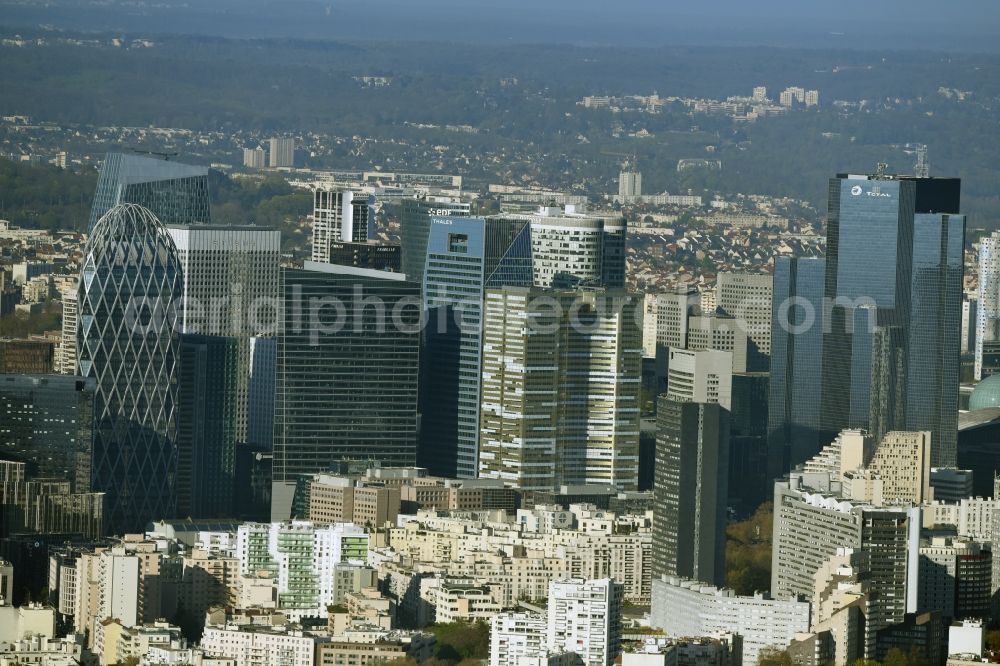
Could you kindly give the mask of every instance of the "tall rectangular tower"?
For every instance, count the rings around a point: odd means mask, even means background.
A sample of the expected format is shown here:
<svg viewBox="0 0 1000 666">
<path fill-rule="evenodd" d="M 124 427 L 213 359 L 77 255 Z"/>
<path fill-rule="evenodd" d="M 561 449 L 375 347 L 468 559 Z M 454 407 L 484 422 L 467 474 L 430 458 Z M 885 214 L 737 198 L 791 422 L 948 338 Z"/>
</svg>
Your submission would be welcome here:
<svg viewBox="0 0 1000 666">
<path fill-rule="evenodd" d="M 401 274 L 309 262 L 301 269 L 283 269 L 282 281 L 285 304 L 277 348 L 273 477 L 275 486 L 273 515 L 287 518 L 291 489 L 300 476 L 329 470 L 336 463 L 347 460 L 365 460 L 388 466 L 413 466 L 416 462 L 417 392 L 421 312 L 418 286 Z"/>
<path fill-rule="evenodd" d="M 565 484 L 610 484 L 627 491 L 638 487 L 639 400 L 641 376 L 641 332 L 638 320 L 641 301 L 620 291 L 588 290 L 546 290 L 539 288 L 508 287 L 487 290 L 484 319 L 483 349 L 480 477 L 497 478 L 514 487 L 546 491 Z"/>
<path fill-rule="evenodd" d="M 530 225 L 526 219 L 433 217 L 428 237 L 423 296 L 428 315 L 424 338 L 421 384 L 421 425 L 420 464 L 439 476 L 476 478 L 479 466 L 480 400 L 483 301 L 486 288 L 508 286 L 532 286 Z"/>
<path fill-rule="evenodd" d="M 238 342 L 237 353 L 235 435 L 238 442 L 247 442 L 247 406 L 250 371 L 250 340 L 256 336 L 275 336 L 279 322 L 279 268 L 281 253 L 280 231 L 266 227 L 206 225 L 171 225 L 166 229 L 173 240 L 182 266 L 183 280 L 183 301 L 180 315 L 181 331 L 186 334 L 234 337 Z"/>
<path fill-rule="evenodd" d="M 427 244 L 433 217 L 470 217 L 472 204 L 448 197 L 418 197 L 404 199 L 402 203 L 401 220 L 402 262 L 402 271 L 413 281 L 423 284 L 427 250 Z"/>
<path fill-rule="evenodd" d="M 341 189 L 321 189 L 314 191 L 313 231 L 312 236 L 312 261 L 331 263 L 330 247 L 332 243 L 365 243 L 372 237 L 375 217 L 374 204 L 374 196 Z"/>
</svg>

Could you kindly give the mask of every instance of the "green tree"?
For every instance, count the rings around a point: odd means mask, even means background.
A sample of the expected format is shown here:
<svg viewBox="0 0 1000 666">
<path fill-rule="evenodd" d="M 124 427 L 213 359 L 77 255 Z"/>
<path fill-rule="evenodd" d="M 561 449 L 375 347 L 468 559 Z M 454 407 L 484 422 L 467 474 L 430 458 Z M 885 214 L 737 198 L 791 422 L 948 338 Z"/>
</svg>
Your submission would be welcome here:
<svg viewBox="0 0 1000 666">
<path fill-rule="evenodd" d="M 765 503 L 759 507 L 748 520 L 730 524 L 727 528 L 727 573 L 726 584 L 738 594 L 747 595 L 770 588 L 773 516 L 772 503 Z"/>
<path fill-rule="evenodd" d="M 794 666 L 791 657 L 786 651 L 781 651 L 774 649 L 765 649 L 758 656 L 757 666 Z"/>
</svg>

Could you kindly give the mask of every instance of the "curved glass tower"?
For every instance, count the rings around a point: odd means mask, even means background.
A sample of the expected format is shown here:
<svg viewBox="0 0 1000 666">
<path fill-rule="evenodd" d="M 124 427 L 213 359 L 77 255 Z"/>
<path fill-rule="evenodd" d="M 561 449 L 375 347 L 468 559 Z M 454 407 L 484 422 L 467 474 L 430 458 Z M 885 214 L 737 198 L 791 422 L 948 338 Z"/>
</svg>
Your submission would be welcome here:
<svg viewBox="0 0 1000 666">
<path fill-rule="evenodd" d="M 89 239 L 80 279 L 77 346 L 80 374 L 97 380 L 91 455 L 93 492 L 104 492 L 109 534 L 143 529 L 148 521 L 174 515 L 174 495 L 178 338 L 175 325 L 182 294 L 182 272 L 175 245 L 163 225 L 148 209 L 130 203 L 113 206 L 97 223 Z"/>
</svg>

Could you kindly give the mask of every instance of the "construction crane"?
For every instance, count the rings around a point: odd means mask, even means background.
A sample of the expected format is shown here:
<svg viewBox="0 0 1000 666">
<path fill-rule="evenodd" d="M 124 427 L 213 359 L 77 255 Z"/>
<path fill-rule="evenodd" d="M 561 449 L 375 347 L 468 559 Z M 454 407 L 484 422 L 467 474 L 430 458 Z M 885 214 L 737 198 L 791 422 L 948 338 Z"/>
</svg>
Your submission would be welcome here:
<svg viewBox="0 0 1000 666">
<path fill-rule="evenodd" d="M 167 162 L 172 157 L 177 157 L 180 152 L 164 152 L 154 151 L 133 147 L 129 147 L 128 150 L 137 154 L 143 154 L 161 157 Z"/>
</svg>

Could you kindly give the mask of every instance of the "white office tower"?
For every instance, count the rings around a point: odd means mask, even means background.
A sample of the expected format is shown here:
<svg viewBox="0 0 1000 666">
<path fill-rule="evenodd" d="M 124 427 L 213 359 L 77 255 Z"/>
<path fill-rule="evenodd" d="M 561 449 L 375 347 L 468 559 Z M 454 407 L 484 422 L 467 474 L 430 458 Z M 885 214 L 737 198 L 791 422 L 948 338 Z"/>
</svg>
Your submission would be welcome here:
<svg viewBox="0 0 1000 666">
<path fill-rule="evenodd" d="M 729 634 L 739 634 L 743 639 L 743 664 L 756 664 L 759 655 L 769 649 L 783 650 L 791 643 L 797 633 L 809 631 L 810 605 L 807 601 L 769 599 L 761 595 L 742 597 L 729 590 L 682 578 L 666 576 L 653 580 L 650 622 L 652 626 L 663 630 L 668 637 L 681 638 L 711 637 L 720 638 Z"/>
<path fill-rule="evenodd" d="M 622 201 L 626 201 L 640 197 L 642 193 L 642 174 L 630 164 L 626 164 L 619 175 L 619 197 Z"/>
<path fill-rule="evenodd" d="M 280 307 L 279 295 L 280 231 L 264 227 L 201 225 L 176 225 L 166 227 L 176 247 L 183 271 L 183 300 L 180 318 L 183 333 L 235 337 L 238 341 L 239 371 L 237 381 L 236 439 L 240 442 L 247 441 L 247 401 L 250 367 L 251 337 L 270 337 L 276 332 Z"/>
<path fill-rule="evenodd" d="M 580 658 L 584 666 L 611 666 L 618 655 L 621 637 L 622 585 L 609 579 L 591 580 L 576 580 L 551 583 L 549 587 L 547 641 L 550 650 L 558 652 L 573 652 Z"/>
<path fill-rule="evenodd" d="M 645 294 L 643 302 L 643 332 L 642 337 L 644 358 L 655 358 L 656 354 L 657 336 L 657 324 L 658 296 L 655 294 Z"/>
<path fill-rule="evenodd" d="M 245 167 L 253 169 L 263 169 L 266 165 L 266 158 L 265 151 L 260 147 L 255 148 L 244 148 L 243 153 L 243 161 Z"/>
<path fill-rule="evenodd" d="M 60 374 L 76 375 L 77 371 L 76 337 L 78 310 L 77 291 L 75 288 L 62 294 L 62 323 L 61 338 L 57 363 L 56 372 Z"/>
<path fill-rule="evenodd" d="M 753 92 L 752 99 L 756 102 L 764 102 L 768 101 L 767 94 L 767 88 L 764 86 L 757 86 L 753 88 Z"/>
<path fill-rule="evenodd" d="M 975 340 L 975 360 L 974 375 L 977 382 L 983 378 L 983 357 L 984 345 L 996 344 L 1000 339 L 1000 231 L 995 231 L 989 236 L 985 236 L 980 240 L 979 257 L 979 287 L 977 321 Z"/>
<path fill-rule="evenodd" d="M 313 231 L 312 238 L 312 262 L 330 263 L 330 243 L 348 242 L 365 243 L 374 235 L 375 212 L 374 207 L 374 196 L 349 190 L 318 188 L 314 193 Z"/>
<path fill-rule="evenodd" d="M 730 316 L 735 318 L 738 325 L 744 329 L 750 341 L 761 355 L 769 357 L 771 350 L 771 336 L 773 285 L 773 276 L 768 274 L 734 273 L 720 272 L 717 279 L 716 298 L 717 306 Z"/>
<path fill-rule="evenodd" d="M 666 397 L 677 402 L 688 402 L 718 404 L 729 411 L 732 407 L 732 356 L 730 352 L 713 350 L 694 351 L 670 348 Z"/>
<path fill-rule="evenodd" d="M 269 142 L 269 166 L 273 168 L 294 166 L 295 141 L 294 138 L 282 138 L 271 138 Z"/>
</svg>

